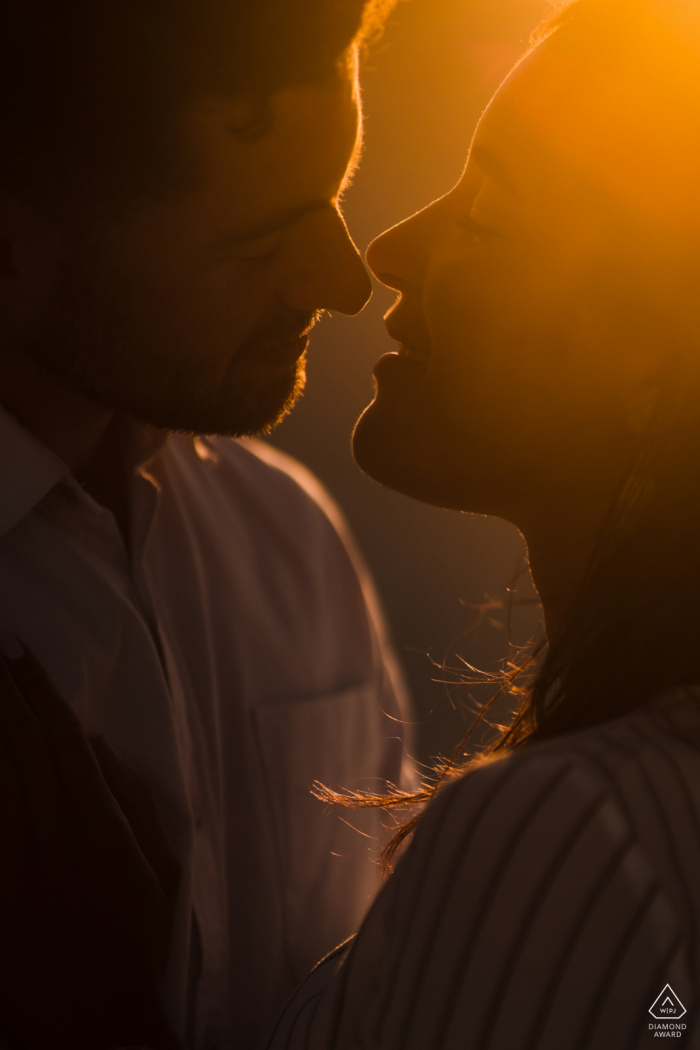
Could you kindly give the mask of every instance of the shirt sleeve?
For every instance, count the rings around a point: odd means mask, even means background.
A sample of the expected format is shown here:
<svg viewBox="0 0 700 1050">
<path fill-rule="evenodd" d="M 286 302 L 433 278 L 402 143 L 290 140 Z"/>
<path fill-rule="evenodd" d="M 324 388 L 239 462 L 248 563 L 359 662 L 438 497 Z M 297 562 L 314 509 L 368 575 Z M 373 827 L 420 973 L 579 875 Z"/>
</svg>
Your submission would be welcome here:
<svg viewBox="0 0 700 1050">
<path fill-rule="evenodd" d="M 675 912 L 637 838 L 623 802 L 603 772 L 584 756 L 532 752 L 485 765 L 444 790 L 423 818 L 415 839 L 370 913 L 342 967 L 308 1009 L 285 1047 L 313 1050 L 361 1047 L 403 1050 L 633 1050 L 648 1037 L 649 1008 L 666 981 L 686 983 L 681 933 Z"/>
</svg>

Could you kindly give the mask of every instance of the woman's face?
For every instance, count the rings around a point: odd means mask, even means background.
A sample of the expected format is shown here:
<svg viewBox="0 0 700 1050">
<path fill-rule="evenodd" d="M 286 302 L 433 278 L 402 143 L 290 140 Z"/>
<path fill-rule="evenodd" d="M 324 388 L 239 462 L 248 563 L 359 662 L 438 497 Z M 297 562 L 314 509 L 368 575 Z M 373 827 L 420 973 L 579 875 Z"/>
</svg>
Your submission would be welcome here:
<svg viewBox="0 0 700 1050">
<path fill-rule="evenodd" d="M 605 74 L 582 69 L 556 45 L 556 35 L 525 59 L 500 89 L 478 127 L 463 177 L 450 193 L 372 242 L 366 258 L 378 279 L 401 293 L 387 317 L 388 332 L 401 345 L 398 354 L 385 355 L 376 366 L 377 395 L 358 423 L 353 445 L 358 464 L 375 479 L 428 503 L 506 517 L 524 528 L 530 518 L 564 502 L 596 514 L 607 505 L 628 459 L 638 424 L 652 395 L 660 358 L 659 323 L 677 297 L 681 241 L 692 220 L 678 205 L 680 190 L 668 176 L 668 153 L 649 156 L 649 122 L 660 118 L 626 81 L 624 91 Z M 681 133 L 666 120 L 669 135 Z"/>
</svg>

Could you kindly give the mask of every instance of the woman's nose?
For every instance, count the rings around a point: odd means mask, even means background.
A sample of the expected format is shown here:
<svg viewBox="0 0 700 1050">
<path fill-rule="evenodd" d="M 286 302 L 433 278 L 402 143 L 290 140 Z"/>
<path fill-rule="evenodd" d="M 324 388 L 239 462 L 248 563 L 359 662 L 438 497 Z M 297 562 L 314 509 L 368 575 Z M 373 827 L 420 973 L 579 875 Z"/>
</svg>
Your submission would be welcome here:
<svg viewBox="0 0 700 1050">
<path fill-rule="evenodd" d="M 366 261 L 370 270 L 381 283 L 398 291 L 402 291 L 404 283 L 399 275 L 393 271 L 398 268 L 394 264 L 392 258 L 392 251 L 390 241 L 396 228 L 391 228 L 378 236 L 370 243 L 366 251 Z"/>
<path fill-rule="evenodd" d="M 429 209 L 424 209 L 378 236 L 369 246 L 366 253 L 366 260 L 369 267 L 378 280 L 389 287 L 401 292 L 406 292 L 412 289 L 418 290 L 422 287 L 427 249 L 427 231 Z"/>
</svg>

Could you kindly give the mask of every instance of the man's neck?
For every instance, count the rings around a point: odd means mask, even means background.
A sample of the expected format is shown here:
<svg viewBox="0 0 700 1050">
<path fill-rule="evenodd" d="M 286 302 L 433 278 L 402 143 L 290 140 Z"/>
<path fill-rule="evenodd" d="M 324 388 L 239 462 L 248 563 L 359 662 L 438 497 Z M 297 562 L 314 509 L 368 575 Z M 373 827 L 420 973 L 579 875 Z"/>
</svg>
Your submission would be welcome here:
<svg viewBox="0 0 700 1050">
<path fill-rule="evenodd" d="M 52 377 L 38 366 L 14 356 L 0 355 L 0 403 L 25 427 L 65 462 L 77 477 L 94 461 L 114 413 Z"/>
<path fill-rule="evenodd" d="M 130 538 L 127 469 L 127 445 L 124 439 L 124 420 L 119 418 L 114 411 L 103 407 L 47 374 L 43 369 L 21 360 L 0 355 L 0 403 L 25 427 L 66 463 L 75 477 L 98 502 L 112 511 L 125 543 L 129 548 Z"/>
</svg>

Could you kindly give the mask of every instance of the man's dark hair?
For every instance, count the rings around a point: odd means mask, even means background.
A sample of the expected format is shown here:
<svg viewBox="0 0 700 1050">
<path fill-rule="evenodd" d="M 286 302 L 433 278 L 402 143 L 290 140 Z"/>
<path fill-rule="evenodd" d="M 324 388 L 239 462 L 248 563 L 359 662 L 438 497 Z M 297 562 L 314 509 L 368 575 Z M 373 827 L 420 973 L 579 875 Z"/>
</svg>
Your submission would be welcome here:
<svg viewBox="0 0 700 1050">
<path fill-rule="evenodd" d="M 166 170 L 174 114 L 189 100 L 215 90 L 248 96 L 262 106 L 274 90 L 285 85 L 316 82 L 330 77 L 344 51 L 376 28 L 391 0 L 70 0 L 0 0 L 0 187 L 45 204 L 71 190 L 90 195 L 99 186 L 99 195 L 143 192 L 158 185 Z"/>
</svg>

